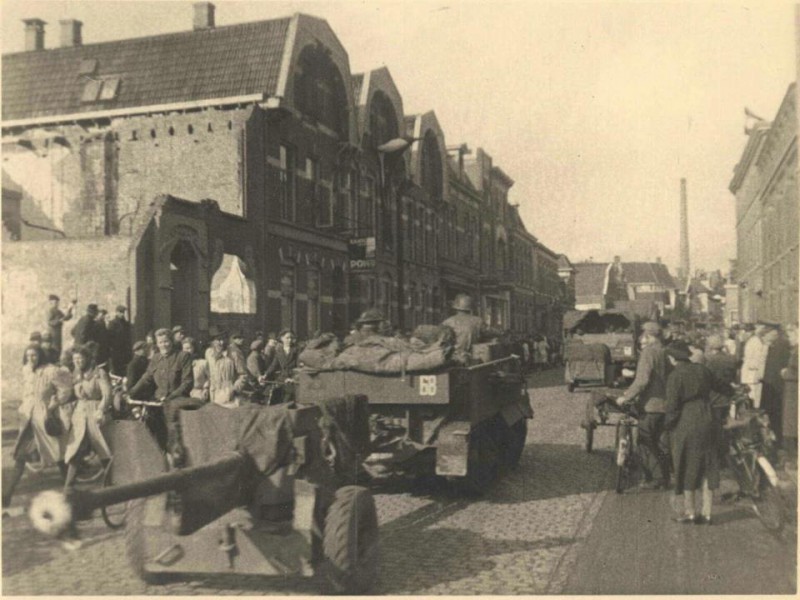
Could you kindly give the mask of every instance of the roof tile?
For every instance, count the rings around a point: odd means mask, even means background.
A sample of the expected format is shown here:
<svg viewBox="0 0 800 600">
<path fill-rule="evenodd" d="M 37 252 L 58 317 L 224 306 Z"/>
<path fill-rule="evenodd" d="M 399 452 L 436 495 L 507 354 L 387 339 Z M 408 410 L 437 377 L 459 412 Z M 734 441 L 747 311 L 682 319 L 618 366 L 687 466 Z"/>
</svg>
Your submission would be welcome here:
<svg viewBox="0 0 800 600">
<path fill-rule="evenodd" d="M 3 55 L 2 63 L 2 119 L 10 120 L 162 104 L 263 93 L 275 93 L 289 22 L 288 18 L 246 23 L 205 30 L 182 32 L 72 47 Z M 97 69 L 93 77 L 119 76 L 121 80 L 118 93 L 114 100 L 103 102 L 80 102 L 87 76 L 80 76 L 81 62 L 88 59 L 97 60 Z"/>
</svg>

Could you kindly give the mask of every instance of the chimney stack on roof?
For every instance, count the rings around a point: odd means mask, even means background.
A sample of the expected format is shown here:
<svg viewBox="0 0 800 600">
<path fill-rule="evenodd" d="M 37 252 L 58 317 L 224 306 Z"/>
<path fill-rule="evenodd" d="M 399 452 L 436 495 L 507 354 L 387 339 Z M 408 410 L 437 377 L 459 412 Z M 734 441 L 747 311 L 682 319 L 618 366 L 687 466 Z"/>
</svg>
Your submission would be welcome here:
<svg viewBox="0 0 800 600">
<path fill-rule="evenodd" d="M 61 47 L 65 47 L 82 46 L 82 27 L 83 23 L 79 20 L 75 19 L 65 19 L 60 20 L 61 30 L 61 34 L 60 43 Z"/>
<path fill-rule="evenodd" d="M 215 5 L 210 2 L 196 2 L 193 4 L 194 10 L 193 30 L 199 30 L 210 29 L 215 27 Z"/>
<path fill-rule="evenodd" d="M 36 18 L 29 19 L 24 19 L 23 22 L 25 25 L 25 51 L 29 51 L 44 50 L 44 38 L 45 34 L 44 27 L 46 24 L 43 20 Z"/>
</svg>

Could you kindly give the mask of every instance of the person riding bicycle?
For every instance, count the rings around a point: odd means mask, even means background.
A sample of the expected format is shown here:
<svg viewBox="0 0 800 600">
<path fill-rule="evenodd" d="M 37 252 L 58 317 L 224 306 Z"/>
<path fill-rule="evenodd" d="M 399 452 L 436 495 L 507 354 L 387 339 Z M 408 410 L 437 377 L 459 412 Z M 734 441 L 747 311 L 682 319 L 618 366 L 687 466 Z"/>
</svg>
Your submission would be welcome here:
<svg viewBox="0 0 800 600">
<path fill-rule="evenodd" d="M 642 349 L 637 365 L 635 379 L 627 390 L 615 402 L 621 406 L 635 400 L 643 413 L 638 423 L 639 433 L 639 442 L 644 480 L 640 487 L 647 489 L 667 488 L 669 484 L 670 470 L 667 446 L 662 439 L 664 432 L 666 385 L 668 371 L 668 362 L 661 340 L 661 327 L 656 323 L 651 321 L 643 324 L 640 342 Z"/>
<path fill-rule="evenodd" d="M 77 474 L 80 462 L 90 450 L 94 451 L 105 467 L 112 457 L 110 448 L 101 430 L 101 425 L 108 420 L 112 404 L 112 388 L 107 371 L 96 365 L 90 351 L 86 347 L 80 346 L 72 350 L 74 369 L 73 373 L 76 402 L 71 417 L 71 426 L 68 435 L 64 459 L 68 467 L 65 483 L 65 490 L 71 488 Z"/>
<path fill-rule="evenodd" d="M 156 343 L 158 351 L 151 360 L 147 370 L 140 380 L 130 389 L 129 398 L 136 400 L 156 400 L 163 403 L 164 421 L 166 428 L 166 450 L 171 456 L 174 465 L 178 466 L 183 463 L 185 453 L 183 447 L 177 411 L 188 403 L 195 403 L 196 399 L 188 397 L 193 386 L 192 357 L 174 346 L 172 333 L 169 329 L 163 328 L 155 332 Z"/>
</svg>

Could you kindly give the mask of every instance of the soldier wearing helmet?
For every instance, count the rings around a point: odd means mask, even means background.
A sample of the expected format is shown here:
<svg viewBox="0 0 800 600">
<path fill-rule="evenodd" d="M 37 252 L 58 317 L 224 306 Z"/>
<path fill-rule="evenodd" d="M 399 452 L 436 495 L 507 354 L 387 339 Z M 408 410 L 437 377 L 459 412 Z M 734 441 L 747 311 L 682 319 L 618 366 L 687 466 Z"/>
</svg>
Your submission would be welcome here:
<svg viewBox="0 0 800 600">
<path fill-rule="evenodd" d="M 363 312 L 355 324 L 358 329 L 346 337 L 344 341 L 344 346 L 349 346 L 354 345 L 372 336 L 380 335 L 380 328 L 382 323 L 385 322 L 385 318 L 381 311 L 375 308 L 371 308 Z"/>
<path fill-rule="evenodd" d="M 442 325 L 449 326 L 455 331 L 456 339 L 454 353 L 454 358 L 466 362 L 473 344 L 479 342 L 485 334 L 485 324 L 481 318 L 472 314 L 473 306 L 472 298 L 465 294 L 458 294 L 451 306 L 457 313 L 444 321 Z"/>
</svg>

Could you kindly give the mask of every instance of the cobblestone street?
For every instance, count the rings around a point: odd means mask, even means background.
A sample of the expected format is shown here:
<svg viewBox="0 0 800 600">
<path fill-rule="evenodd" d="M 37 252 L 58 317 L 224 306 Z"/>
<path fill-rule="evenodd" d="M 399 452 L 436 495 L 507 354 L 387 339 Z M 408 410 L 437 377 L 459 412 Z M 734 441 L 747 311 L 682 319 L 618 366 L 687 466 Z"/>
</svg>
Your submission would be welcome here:
<svg viewBox="0 0 800 600">
<path fill-rule="evenodd" d="M 520 466 L 497 483 L 482 499 L 463 499 L 437 486 L 410 489 L 399 485 L 375 490 L 381 528 L 382 573 L 376 594 L 536 594 L 559 593 L 573 589 L 586 593 L 593 589 L 590 579 L 601 575 L 587 566 L 586 546 L 598 514 L 628 512 L 649 523 L 653 521 L 642 507 L 659 512 L 656 521 L 669 521 L 655 494 L 609 494 L 612 484 L 610 428 L 597 434 L 593 455 L 583 450 L 583 430 L 579 428 L 585 395 L 568 393 L 563 386 L 561 370 L 552 370 L 530 378 L 535 415 Z M 81 527 L 85 547 L 70 553 L 32 530 L 23 514 L 3 520 L 3 593 L 8 594 L 218 594 L 316 594 L 312 581 L 220 576 L 192 582 L 176 582 L 148 588 L 133 576 L 125 559 L 122 534 L 109 532 L 98 517 Z M 772 556 L 785 555 L 786 548 L 762 537 L 757 520 L 741 513 L 726 538 L 759 535 L 758 552 L 768 562 Z M 58 484 L 53 476 L 24 480 L 25 504 L 35 487 Z M 581 582 L 569 579 L 581 569 Z M 597 551 L 611 552 L 607 545 Z M 583 569 L 576 564 L 582 555 Z M 14 503 L 23 505 L 22 495 Z M 714 550 L 725 555 L 725 547 Z M 613 535 L 606 526 L 605 537 Z M 3 448 L 6 462 L 9 448 Z M 788 581 L 782 570 L 782 581 Z"/>
</svg>

